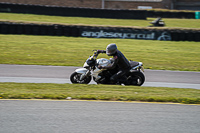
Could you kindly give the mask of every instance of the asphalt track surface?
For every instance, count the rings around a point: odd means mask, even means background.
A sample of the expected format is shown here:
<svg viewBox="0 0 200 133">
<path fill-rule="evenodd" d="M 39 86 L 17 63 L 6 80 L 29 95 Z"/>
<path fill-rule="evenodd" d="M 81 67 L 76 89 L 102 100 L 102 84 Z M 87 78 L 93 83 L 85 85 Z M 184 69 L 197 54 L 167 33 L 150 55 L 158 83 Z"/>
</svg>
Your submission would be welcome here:
<svg viewBox="0 0 200 133">
<path fill-rule="evenodd" d="M 79 67 L 59 66 L 50 66 L 30 65 L 14 65 L 0 64 L 0 82 L 10 82 L 31 83 L 70 83 L 70 82 L 69 78 L 72 72 Z M 146 80 L 143 86 L 164 87 L 187 88 L 200 89 L 200 72 L 196 72 L 176 71 L 154 70 L 145 70 L 145 74 Z M 96 83 L 92 82 L 90 83 L 94 84 Z"/>
<path fill-rule="evenodd" d="M 66 101 L 38 100 L 0 100 L 0 133 L 199 133 L 200 129 L 199 122 L 200 124 L 200 106 L 198 105 L 165 104 L 147 103 L 121 102 L 82 101 Z"/>
<path fill-rule="evenodd" d="M 68 132 L 77 133 L 199 133 L 200 129 L 199 123 L 200 123 L 200 105 L 167 104 L 151 103 L 125 102 L 113 102 L 91 101 L 72 101 L 62 100 L 58 101 L 54 100 L 0 100 L 0 133 L 36 133 L 34 132 L 43 133 L 64 133 Z M 53 66 L 20 65 L 2 65 L 0 67 L 0 82 L 11 82 L 34 83 L 69 83 L 69 76 L 77 67 Z M 175 86 L 187 88 L 187 85 L 199 89 L 200 81 L 200 73 L 198 72 L 161 71 L 149 70 L 145 70 L 146 80 L 146 86 Z"/>
</svg>

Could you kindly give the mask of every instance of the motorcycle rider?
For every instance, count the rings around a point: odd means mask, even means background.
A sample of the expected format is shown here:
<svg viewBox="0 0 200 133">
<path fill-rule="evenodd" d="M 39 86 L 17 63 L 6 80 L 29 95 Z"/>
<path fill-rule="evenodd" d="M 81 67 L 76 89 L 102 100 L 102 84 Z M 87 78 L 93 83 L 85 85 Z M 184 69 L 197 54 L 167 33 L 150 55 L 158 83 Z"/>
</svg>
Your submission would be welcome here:
<svg viewBox="0 0 200 133">
<path fill-rule="evenodd" d="M 130 64 L 126 57 L 121 53 L 122 52 L 118 50 L 116 44 L 114 43 L 112 43 L 107 46 L 106 51 L 104 50 L 97 50 L 97 53 L 105 53 L 109 56 L 113 56 L 113 60 L 114 60 L 112 64 L 110 65 L 112 66 L 98 66 L 99 69 L 113 69 L 117 66 L 119 67 L 119 71 L 117 73 L 112 76 L 111 75 L 110 81 L 115 84 L 115 83 L 124 82 L 126 81 L 119 80 L 120 78 L 128 73 L 130 69 Z"/>
</svg>

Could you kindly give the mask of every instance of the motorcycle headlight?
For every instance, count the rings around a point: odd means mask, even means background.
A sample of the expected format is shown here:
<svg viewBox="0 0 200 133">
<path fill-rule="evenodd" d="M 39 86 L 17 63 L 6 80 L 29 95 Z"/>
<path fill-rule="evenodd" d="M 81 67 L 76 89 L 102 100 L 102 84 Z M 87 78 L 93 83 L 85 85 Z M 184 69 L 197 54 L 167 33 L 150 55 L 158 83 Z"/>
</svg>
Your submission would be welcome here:
<svg viewBox="0 0 200 133">
<path fill-rule="evenodd" d="M 85 68 L 89 67 L 89 66 L 86 61 L 83 66 Z"/>
</svg>

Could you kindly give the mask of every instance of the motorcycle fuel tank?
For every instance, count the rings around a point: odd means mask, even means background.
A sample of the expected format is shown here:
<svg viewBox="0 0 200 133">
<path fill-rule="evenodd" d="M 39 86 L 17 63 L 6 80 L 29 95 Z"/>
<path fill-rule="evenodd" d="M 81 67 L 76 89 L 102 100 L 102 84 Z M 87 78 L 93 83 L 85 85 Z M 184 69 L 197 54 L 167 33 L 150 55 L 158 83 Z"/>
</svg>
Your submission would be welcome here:
<svg viewBox="0 0 200 133">
<path fill-rule="evenodd" d="M 103 58 L 99 58 L 101 59 L 97 59 L 97 63 L 102 66 L 110 66 L 111 65 L 111 61 L 107 59 Z"/>
</svg>

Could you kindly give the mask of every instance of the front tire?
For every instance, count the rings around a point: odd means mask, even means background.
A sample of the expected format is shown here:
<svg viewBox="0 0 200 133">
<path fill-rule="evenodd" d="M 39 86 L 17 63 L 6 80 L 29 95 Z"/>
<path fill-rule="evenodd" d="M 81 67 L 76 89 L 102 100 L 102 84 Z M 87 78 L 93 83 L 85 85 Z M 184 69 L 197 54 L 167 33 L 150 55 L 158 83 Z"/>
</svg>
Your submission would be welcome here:
<svg viewBox="0 0 200 133">
<path fill-rule="evenodd" d="M 91 76 L 86 77 L 82 80 L 80 80 L 80 78 L 82 74 L 81 73 L 73 72 L 70 77 L 70 81 L 73 83 L 83 84 L 87 84 L 90 83 L 91 79 Z"/>
<path fill-rule="evenodd" d="M 145 77 L 143 73 L 141 72 L 133 72 L 135 73 L 131 73 L 131 77 L 130 82 L 131 85 L 140 86 L 144 83 L 145 79 Z"/>
</svg>

